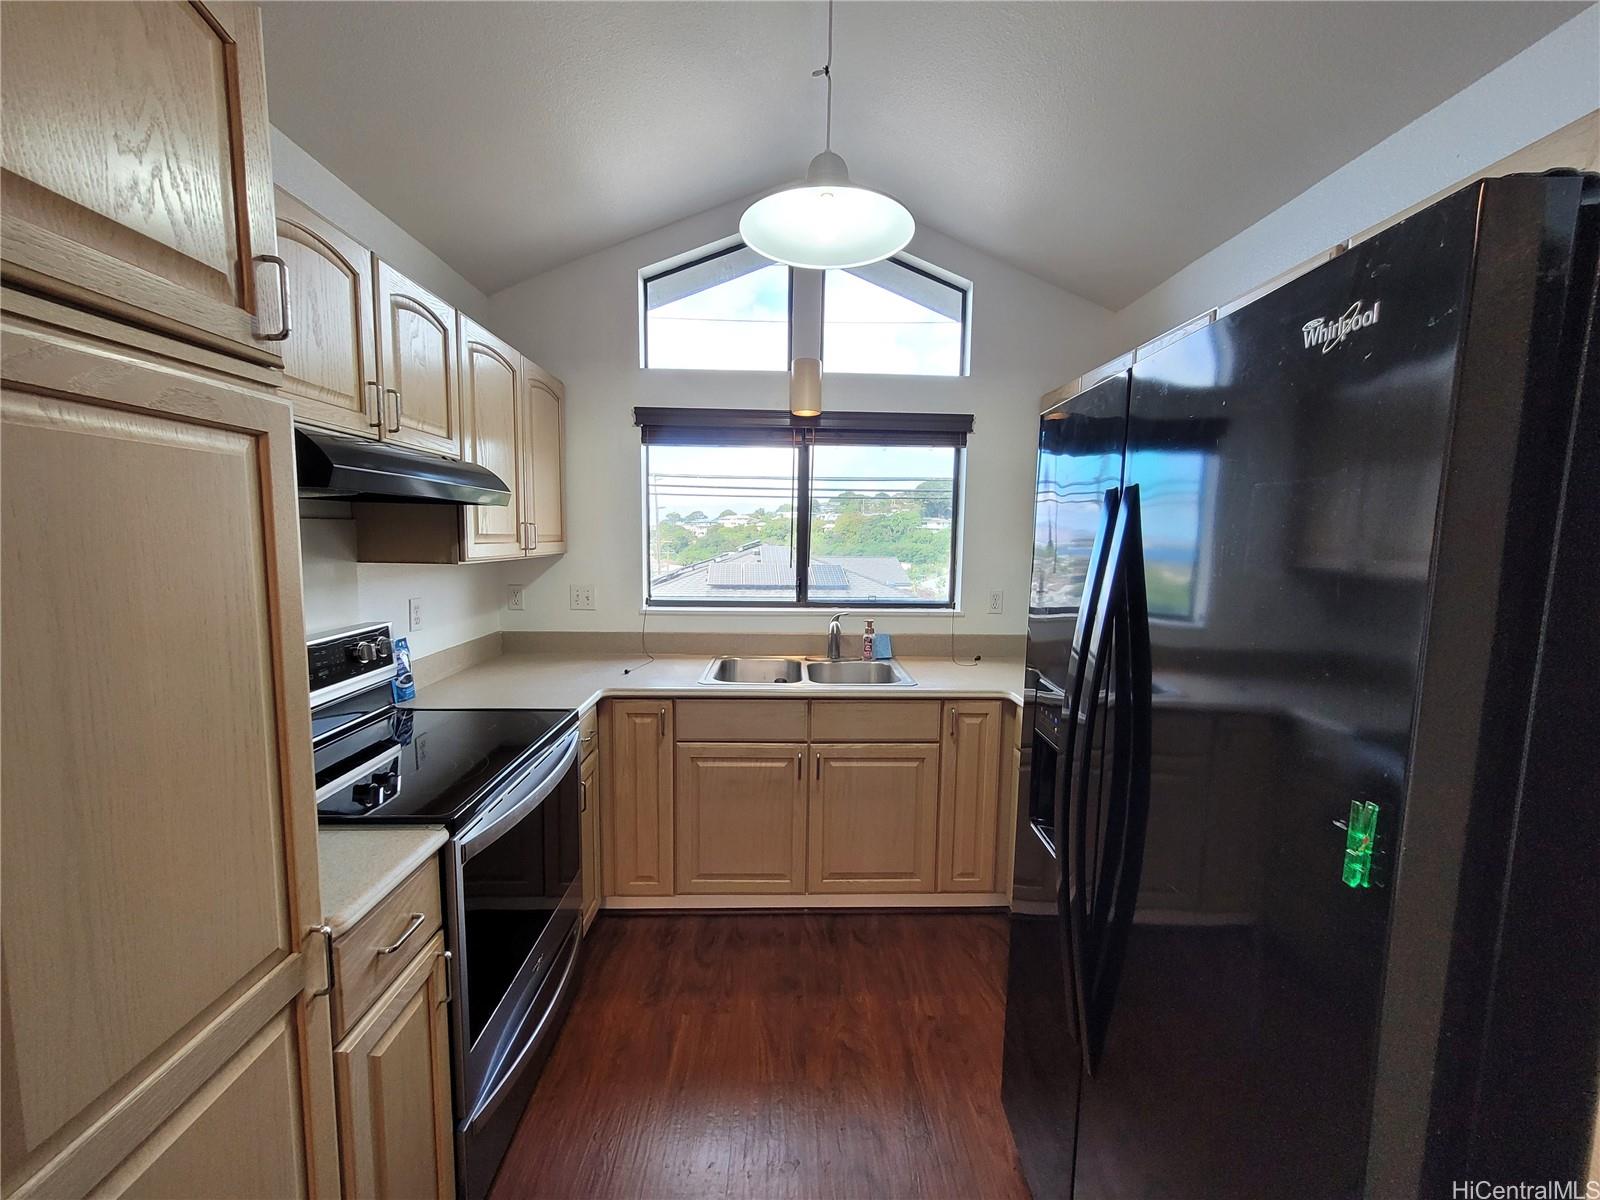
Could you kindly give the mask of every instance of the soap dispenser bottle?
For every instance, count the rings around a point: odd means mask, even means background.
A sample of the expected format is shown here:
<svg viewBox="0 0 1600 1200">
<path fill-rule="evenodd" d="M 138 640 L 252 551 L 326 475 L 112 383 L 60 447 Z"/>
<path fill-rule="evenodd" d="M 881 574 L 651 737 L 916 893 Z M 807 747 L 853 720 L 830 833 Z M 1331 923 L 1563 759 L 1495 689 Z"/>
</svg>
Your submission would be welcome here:
<svg viewBox="0 0 1600 1200">
<path fill-rule="evenodd" d="M 872 619 L 866 619 L 862 640 L 862 648 L 861 657 L 863 661 L 869 661 L 873 658 L 874 624 Z"/>
</svg>

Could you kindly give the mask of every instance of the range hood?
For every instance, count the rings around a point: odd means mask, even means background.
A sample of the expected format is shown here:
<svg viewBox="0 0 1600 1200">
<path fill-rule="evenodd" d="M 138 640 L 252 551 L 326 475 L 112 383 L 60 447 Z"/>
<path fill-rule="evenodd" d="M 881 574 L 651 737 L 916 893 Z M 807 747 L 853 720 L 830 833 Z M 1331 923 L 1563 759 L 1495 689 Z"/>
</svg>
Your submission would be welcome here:
<svg viewBox="0 0 1600 1200">
<path fill-rule="evenodd" d="M 298 489 L 302 498 L 408 501 L 506 506 L 510 502 L 509 488 L 498 476 L 484 467 L 383 443 L 296 426 L 295 434 Z"/>
</svg>

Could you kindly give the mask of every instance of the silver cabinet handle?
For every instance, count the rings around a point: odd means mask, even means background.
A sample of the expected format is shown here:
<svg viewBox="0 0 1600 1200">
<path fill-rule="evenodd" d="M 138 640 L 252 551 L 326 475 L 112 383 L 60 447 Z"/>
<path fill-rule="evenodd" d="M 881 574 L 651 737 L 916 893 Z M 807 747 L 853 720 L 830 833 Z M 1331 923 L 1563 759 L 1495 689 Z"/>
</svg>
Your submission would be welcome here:
<svg viewBox="0 0 1600 1200">
<path fill-rule="evenodd" d="M 823 761 L 822 756 L 819 752 L 816 756 L 816 763 L 815 778 L 820 783 Z"/>
<path fill-rule="evenodd" d="M 528 525 L 530 536 L 530 542 L 529 549 L 537 549 L 538 542 L 537 527 L 536 522 L 529 522 Z"/>
<path fill-rule="evenodd" d="M 663 707 L 658 710 L 658 737 L 664 738 L 665 734 L 665 719 L 666 709 Z"/>
<path fill-rule="evenodd" d="M 394 397 L 394 422 L 393 427 L 388 429 L 388 433 L 400 433 L 401 411 L 401 395 L 398 390 L 391 388 L 384 388 L 384 395 Z"/>
<path fill-rule="evenodd" d="M 949 721 L 948 719 L 949 730 L 949 734 L 952 739 L 956 736 L 956 708 L 953 704 L 948 707 Z"/>
<path fill-rule="evenodd" d="M 371 389 L 372 407 L 375 411 L 375 418 L 368 421 L 369 428 L 381 429 L 383 424 L 383 393 L 377 381 L 367 381 L 366 388 Z"/>
<path fill-rule="evenodd" d="M 589 790 L 587 782 L 580 782 L 580 812 L 587 812 L 588 793 Z"/>
<path fill-rule="evenodd" d="M 378 949 L 377 956 L 383 956 L 397 952 L 420 928 L 426 919 L 425 913 L 419 912 L 414 912 L 408 925 L 397 940 L 391 945 Z"/>
<path fill-rule="evenodd" d="M 309 928 L 307 938 L 313 935 L 320 934 L 322 938 L 322 952 L 324 957 L 325 975 L 324 986 L 310 994 L 312 999 L 328 995 L 334 986 L 335 974 L 333 948 L 334 935 L 331 926 L 324 924 Z"/>
<path fill-rule="evenodd" d="M 453 998 L 453 990 L 451 981 L 450 970 L 453 956 L 451 951 L 447 950 L 440 953 L 445 966 L 445 994 L 438 1004 L 441 1006 L 448 1005 Z"/>
<path fill-rule="evenodd" d="M 796 761 L 797 759 L 797 780 L 803 780 L 803 752 L 797 752 Z"/>
<path fill-rule="evenodd" d="M 280 256 L 273 254 L 261 254 L 255 256 L 255 261 L 276 265 L 278 272 L 278 286 L 280 305 L 281 328 L 279 332 L 270 334 L 262 333 L 256 335 L 260 341 L 282 341 L 287 339 L 291 332 L 290 298 L 289 294 L 287 268 L 285 261 Z"/>
</svg>

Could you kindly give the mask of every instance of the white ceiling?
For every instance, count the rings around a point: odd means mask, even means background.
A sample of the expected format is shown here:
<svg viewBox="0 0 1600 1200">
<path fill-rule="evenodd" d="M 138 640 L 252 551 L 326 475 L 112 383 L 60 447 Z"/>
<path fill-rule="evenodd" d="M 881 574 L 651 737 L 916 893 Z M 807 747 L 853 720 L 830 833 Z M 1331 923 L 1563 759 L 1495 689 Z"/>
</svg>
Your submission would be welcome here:
<svg viewBox="0 0 1600 1200">
<path fill-rule="evenodd" d="M 1585 7 L 1577 3 L 1045 3 L 842 0 L 835 14 L 835 144 L 856 177 L 898 194 L 921 222 L 1110 308 L 1120 307 L 1498 65 Z M 823 91 L 808 73 L 822 62 L 827 11 L 821 2 L 354 3 L 282 1 L 264 5 L 271 117 L 280 129 L 480 288 L 490 293 L 589 252 L 797 176 L 822 143 Z"/>
</svg>

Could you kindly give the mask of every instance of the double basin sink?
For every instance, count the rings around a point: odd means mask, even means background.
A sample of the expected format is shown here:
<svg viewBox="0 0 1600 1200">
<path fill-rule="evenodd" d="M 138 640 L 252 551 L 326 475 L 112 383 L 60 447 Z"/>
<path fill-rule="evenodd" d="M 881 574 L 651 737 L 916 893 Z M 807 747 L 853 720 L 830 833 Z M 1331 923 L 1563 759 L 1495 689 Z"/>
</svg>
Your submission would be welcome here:
<svg viewBox="0 0 1600 1200">
<path fill-rule="evenodd" d="M 711 661 L 698 682 L 711 685 L 752 686 L 803 685 L 902 687 L 916 686 L 916 682 L 894 659 L 869 661 L 810 659 L 783 657 L 719 657 Z"/>
</svg>

